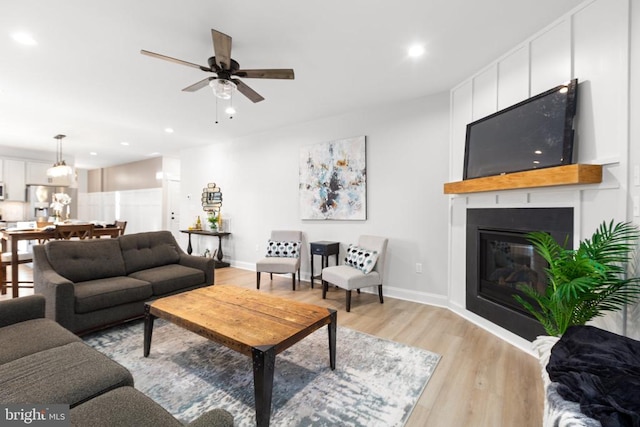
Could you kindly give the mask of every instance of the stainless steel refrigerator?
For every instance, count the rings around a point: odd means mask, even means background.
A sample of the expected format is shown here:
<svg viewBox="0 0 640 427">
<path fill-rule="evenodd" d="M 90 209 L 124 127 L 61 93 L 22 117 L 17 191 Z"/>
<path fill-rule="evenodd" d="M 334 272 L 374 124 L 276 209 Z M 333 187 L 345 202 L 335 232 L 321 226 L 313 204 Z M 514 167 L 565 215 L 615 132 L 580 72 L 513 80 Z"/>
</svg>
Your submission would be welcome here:
<svg viewBox="0 0 640 427">
<path fill-rule="evenodd" d="M 56 186 L 27 185 L 27 200 L 28 206 L 26 214 L 28 220 L 36 220 L 43 217 L 46 220 L 53 216 L 53 209 L 50 207 L 55 193 L 67 193 L 71 199 L 70 203 L 63 213 L 66 215 L 67 208 L 70 214 L 70 218 L 77 218 L 77 189 L 73 188 Z"/>
</svg>

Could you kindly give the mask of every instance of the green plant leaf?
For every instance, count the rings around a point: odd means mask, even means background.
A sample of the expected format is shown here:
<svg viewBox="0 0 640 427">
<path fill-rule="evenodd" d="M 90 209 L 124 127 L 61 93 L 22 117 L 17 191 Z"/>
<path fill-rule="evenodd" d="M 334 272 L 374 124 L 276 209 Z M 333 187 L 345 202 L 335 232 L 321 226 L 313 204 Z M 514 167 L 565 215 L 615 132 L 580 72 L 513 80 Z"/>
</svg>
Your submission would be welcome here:
<svg viewBox="0 0 640 427">
<path fill-rule="evenodd" d="M 640 233 L 635 225 L 627 222 L 615 223 L 611 221 L 602 223 L 590 238 L 584 239 L 576 250 L 566 249 L 567 239 L 561 246 L 550 234 L 543 232 L 532 232 L 526 236 L 537 252 L 549 265 L 545 270 L 548 282 L 544 296 L 528 285 L 517 286 L 526 296 L 535 301 L 535 305 L 517 295 L 513 297 L 539 321 L 550 335 L 561 335 L 569 326 L 582 324 L 609 311 L 618 311 L 623 307 L 640 299 L 640 277 L 628 277 L 629 262 L 638 263 L 638 244 Z"/>
</svg>

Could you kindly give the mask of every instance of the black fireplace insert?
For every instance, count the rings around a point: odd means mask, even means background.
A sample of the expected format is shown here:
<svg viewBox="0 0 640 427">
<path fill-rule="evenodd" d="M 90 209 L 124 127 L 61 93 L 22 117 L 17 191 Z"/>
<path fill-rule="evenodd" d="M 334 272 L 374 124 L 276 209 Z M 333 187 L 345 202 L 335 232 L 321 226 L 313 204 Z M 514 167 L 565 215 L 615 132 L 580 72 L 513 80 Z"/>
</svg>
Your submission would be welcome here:
<svg viewBox="0 0 640 427">
<path fill-rule="evenodd" d="M 467 209 L 466 269 L 467 274 L 466 297 L 467 309 L 529 340 L 545 333 L 539 322 L 514 299 L 514 295 L 526 296 L 518 288 L 520 284 L 528 284 L 543 293 L 547 285 L 545 270 L 547 263 L 536 252 L 533 246 L 526 238 L 527 233 L 534 231 L 546 231 L 562 244 L 566 240 L 570 246 L 573 241 L 573 208 L 493 208 L 489 209 Z"/>
</svg>

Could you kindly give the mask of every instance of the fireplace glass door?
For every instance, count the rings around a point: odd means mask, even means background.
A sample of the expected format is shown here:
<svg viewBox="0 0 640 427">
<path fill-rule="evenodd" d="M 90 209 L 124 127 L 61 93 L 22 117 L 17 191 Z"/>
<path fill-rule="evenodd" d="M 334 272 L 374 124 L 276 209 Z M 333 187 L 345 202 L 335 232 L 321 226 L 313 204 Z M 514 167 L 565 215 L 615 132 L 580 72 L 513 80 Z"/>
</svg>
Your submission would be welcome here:
<svg viewBox="0 0 640 427">
<path fill-rule="evenodd" d="M 519 233 L 485 230 L 479 229 L 480 235 L 479 296 L 521 312 L 526 315 L 531 316 L 514 298 L 516 294 L 528 299 L 523 292 L 518 289 L 519 285 L 526 284 L 536 288 L 540 293 L 544 293 L 547 284 L 544 270 L 547 265 L 546 261 L 537 254 L 532 244 L 528 241 L 523 233 Z"/>
</svg>

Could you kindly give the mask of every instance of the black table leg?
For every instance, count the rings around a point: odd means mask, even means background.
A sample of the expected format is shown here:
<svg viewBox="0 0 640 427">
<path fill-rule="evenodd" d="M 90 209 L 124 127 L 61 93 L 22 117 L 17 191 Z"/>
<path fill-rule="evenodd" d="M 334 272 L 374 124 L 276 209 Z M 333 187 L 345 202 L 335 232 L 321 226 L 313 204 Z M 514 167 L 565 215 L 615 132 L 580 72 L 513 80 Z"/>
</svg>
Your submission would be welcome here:
<svg viewBox="0 0 640 427">
<path fill-rule="evenodd" d="M 219 262 L 222 262 L 223 258 L 223 254 L 221 242 L 221 236 L 217 236 L 218 238 L 218 245 L 217 258 Z"/>
<path fill-rule="evenodd" d="M 275 362 L 275 346 L 259 346 L 252 349 L 253 355 L 254 387 L 256 414 L 256 425 L 259 427 L 268 427 L 270 420 L 272 393 Z"/>
<path fill-rule="evenodd" d="M 310 260 L 311 274 L 310 281 L 311 287 L 313 290 L 314 286 L 314 255 L 312 252 Z"/>
<path fill-rule="evenodd" d="M 145 304 L 144 333 L 144 340 L 143 353 L 144 357 L 148 357 L 150 350 L 151 340 L 154 321 L 156 317 L 150 313 L 150 305 Z"/>
<path fill-rule="evenodd" d="M 332 309 L 328 309 L 330 313 L 331 320 L 328 326 L 329 349 L 330 357 L 330 366 L 332 370 L 335 370 L 336 364 L 336 344 L 337 322 L 337 311 Z"/>
<path fill-rule="evenodd" d="M 193 250 L 192 248 L 191 237 L 191 233 L 188 233 L 188 243 L 187 252 L 190 256 L 191 255 Z"/>
</svg>

